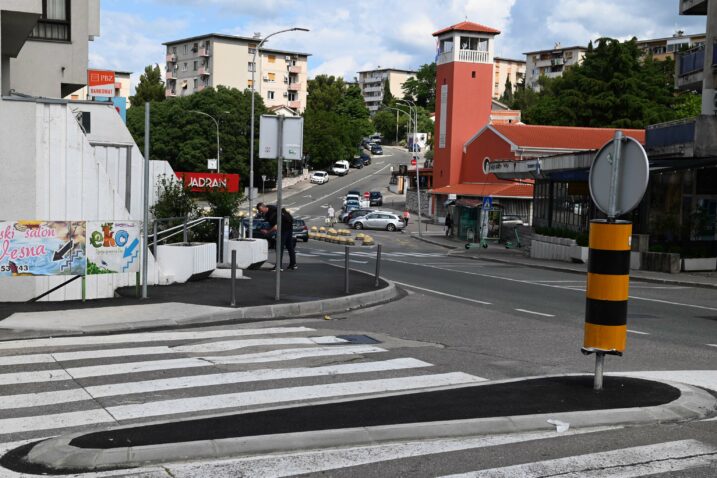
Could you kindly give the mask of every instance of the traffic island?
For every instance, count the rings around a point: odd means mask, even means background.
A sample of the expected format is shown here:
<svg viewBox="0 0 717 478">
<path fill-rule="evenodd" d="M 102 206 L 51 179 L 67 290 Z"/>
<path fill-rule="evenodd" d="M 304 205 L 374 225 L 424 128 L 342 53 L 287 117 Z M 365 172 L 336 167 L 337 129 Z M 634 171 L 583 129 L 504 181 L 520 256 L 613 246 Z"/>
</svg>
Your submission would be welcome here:
<svg viewBox="0 0 717 478">
<path fill-rule="evenodd" d="M 0 459 L 2 466 L 20 473 L 58 474 L 129 468 L 192 459 L 212 459 L 343 446 L 357 446 L 390 442 L 524 432 L 555 429 L 556 424 L 573 428 L 679 422 L 707 417 L 717 412 L 717 398 L 702 389 L 685 385 L 614 376 L 606 377 L 602 391 L 593 390 L 592 375 L 571 375 L 489 382 L 352 400 L 345 399 L 308 405 L 287 407 L 147 425 L 118 427 L 92 433 L 79 433 L 38 442 L 13 450 Z"/>
</svg>

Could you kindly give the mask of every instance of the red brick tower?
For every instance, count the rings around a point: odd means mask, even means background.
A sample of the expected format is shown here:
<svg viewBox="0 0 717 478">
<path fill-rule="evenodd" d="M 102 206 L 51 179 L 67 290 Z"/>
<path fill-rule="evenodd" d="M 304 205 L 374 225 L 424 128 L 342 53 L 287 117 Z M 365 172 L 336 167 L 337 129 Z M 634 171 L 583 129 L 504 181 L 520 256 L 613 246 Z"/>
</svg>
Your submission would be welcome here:
<svg viewBox="0 0 717 478">
<path fill-rule="evenodd" d="M 438 188 L 460 182 L 461 162 L 465 142 L 489 123 L 491 111 L 493 86 L 494 37 L 500 33 L 498 30 L 471 22 L 463 22 L 438 31 L 432 35 L 437 38 L 439 49 L 437 60 L 436 89 L 436 108 L 434 142 L 433 187 Z"/>
</svg>

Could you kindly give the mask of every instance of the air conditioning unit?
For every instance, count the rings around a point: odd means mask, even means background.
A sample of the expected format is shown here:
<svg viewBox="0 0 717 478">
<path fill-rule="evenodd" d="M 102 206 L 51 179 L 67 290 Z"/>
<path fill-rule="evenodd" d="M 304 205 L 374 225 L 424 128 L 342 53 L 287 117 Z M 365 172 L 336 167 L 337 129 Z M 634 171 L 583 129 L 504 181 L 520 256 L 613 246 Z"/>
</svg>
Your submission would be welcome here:
<svg viewBox="0 0 717 478">
<path fill-rule="evenodd" d="M 286 97 L 288 97 L 288 92 L 283 92 L 283 96 Z"/>
<path fill-rule="evenodd" d="M 287 55 L 286 57 L 285 55 L 285 59 L 287 62 L 291 61 L 292 57 L 291 59 L 291 56 Z"/>
<path fill-rule="evenodd" d="M 284 83 L 288 83 L 289 82 L 289 78 L 286 76 L 284 76 Z"/>
<path fill-rule="evenodd" d="M 263 78 L 264 81 L 269 81 L 269 79 L 268 75 L 264 75 Z"/>
</svg>

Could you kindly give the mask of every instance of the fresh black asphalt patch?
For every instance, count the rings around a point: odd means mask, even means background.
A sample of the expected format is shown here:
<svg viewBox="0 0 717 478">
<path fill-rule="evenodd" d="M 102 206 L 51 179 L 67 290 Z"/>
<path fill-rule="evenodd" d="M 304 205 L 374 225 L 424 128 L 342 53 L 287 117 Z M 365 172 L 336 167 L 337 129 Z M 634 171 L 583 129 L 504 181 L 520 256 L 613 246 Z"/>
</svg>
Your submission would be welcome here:
<svg viewBox="0 0 717 478">
<path fill-rule="evenodd" d="M 425 392 L 421 392 L 351 401 L 279 409 L 118 429 L 85 434 L 70 441 L 69 446 L 84 449 L 109 450 L 118 448 L 163 445 L 204 440 L 212 440 L 339 429 L 539 414 L 603 410 L 664 405 L 680 398 L 680 390 L 667 384 L 630 377 L 605 377 L 603 391 L 593 391 L 593 376 L 560 376 Z M 27 456 L 36 442 L 10 451 L 0 459 L 0 465 L 18 472 L 48 474 L 78 473 L 86 470 L 58 470 L 27 462 Z"/>
<path fill-rule="evenodd" d="M 605 377 L 603 392 L 594 392 L 592 376 L 575 376 L 537 379 L 491 385 L 485 385 L 326 404 L 272 410 L 105 431 L 83 435 L 72 440 L 69 445 L 81 448 L 107 449 L 130 446 L 141 446 L 183 442 L 336 429 L 507 416 L 654 406 L 668 403 L 680 397 L 679 389 L 662 383 L 627 377 Z"/>
</svg>

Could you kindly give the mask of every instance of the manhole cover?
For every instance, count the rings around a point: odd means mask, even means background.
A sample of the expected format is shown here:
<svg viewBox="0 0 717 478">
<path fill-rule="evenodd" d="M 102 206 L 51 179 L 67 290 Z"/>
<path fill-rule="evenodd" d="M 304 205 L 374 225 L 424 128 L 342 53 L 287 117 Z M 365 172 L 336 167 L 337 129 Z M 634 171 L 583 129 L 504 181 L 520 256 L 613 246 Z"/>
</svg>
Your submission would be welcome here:
<svg viewBox="0 0 717 478">
<path fill-rule="evenodd" d="M 345 340 L 352 344 L 376 344 L 381 342 L 369 336 L 365 335 L 340 335 L 336 337 Z"/>
</svg>

